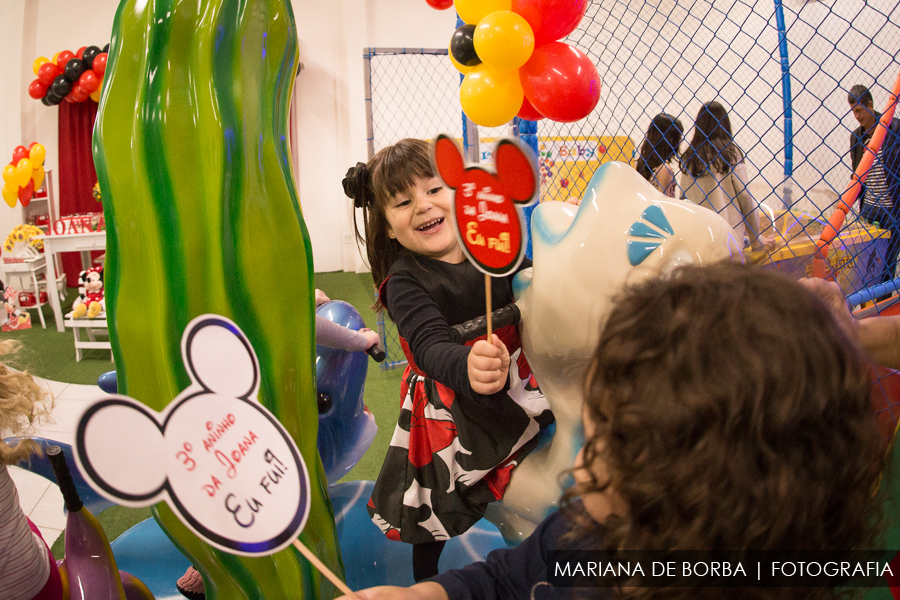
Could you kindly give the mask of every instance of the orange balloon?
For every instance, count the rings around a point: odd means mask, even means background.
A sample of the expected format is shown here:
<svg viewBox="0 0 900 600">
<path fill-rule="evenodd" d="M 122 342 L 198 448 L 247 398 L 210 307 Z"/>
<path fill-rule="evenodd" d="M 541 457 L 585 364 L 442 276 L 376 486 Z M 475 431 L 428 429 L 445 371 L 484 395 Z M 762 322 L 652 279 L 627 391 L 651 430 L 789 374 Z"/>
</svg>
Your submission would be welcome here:
<svg viewBox="0 0 900 600">
<path fill-rule="evenodd" d="M 460 87 L 460 98 L 463 110 L 470 119 L 480 126 L 493 127 L 502 125 L 512 120 L 521 108 L 524 98 L 524 92 L 515 71 L 495 72 L 482 63 L 474 67 L 465 77 Z"/>
<path fill-rule="evenodd" d="M 15 190 L 5 185 L 2 189 L 2 196 L 4 200 L 11 208 L 15 206 L 18 196 L 17 190 Z"/>
<path fill-rule="evenodd" d="M 42 166 L 38 166 L 33 169 L 32 180 L 35 190 L 40 188 L 45 178 L 45 171 Z"/>
<path fill-rule="evenodd" d="M 477 55 L 486 64 L 495 69 L 517 69 L 526 63 L 531 56 L 535 45 L 532 29 L 528 22 L 521 16 L 510 11 L 495 11 L 482 19 L 476 27 L 474 35 L 474 45 Z"/>
<path fill-rule="evenodd" d="M 29 151 L 29 158 L 31 162 L 33 167 L 35 167 L 43 165 L 45 157 L 45 149 L 40 143 L 36 143 L 32 145 Z"/>
<path fill-rule="evenodd" d="M 28 184 L 32 177 L 33 171 L 33 167 L 30 160 L 27 158 L 23 158 L 16 164 L 16 181 L 20 187 L 24 187 Z"/>
<path fill-rule="evenodd" d="M 37 76 L 40 68 L 43 64 L 49 62 L 48 58 L 42 56 L 37 58 L 33 63 L 33 71 L 36 77 Z"/>
</svg>

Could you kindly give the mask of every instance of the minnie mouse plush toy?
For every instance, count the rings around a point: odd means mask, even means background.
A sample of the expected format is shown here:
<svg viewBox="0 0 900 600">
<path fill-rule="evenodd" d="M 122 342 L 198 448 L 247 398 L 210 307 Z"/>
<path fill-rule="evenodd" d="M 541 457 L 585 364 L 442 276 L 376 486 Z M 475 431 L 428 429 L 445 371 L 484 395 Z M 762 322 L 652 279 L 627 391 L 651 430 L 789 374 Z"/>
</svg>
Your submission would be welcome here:
<svg viewBox="0 0 900 600">
<path fill-rule="evenodd" d="M 76 318 L 84 317 L 93 318 L 105 309 L 103 282 L 103 268 L 99 266 L 82 271 L 79 276 L 83 295 L 77 298 L 73 306 L 73 316 Z"/>
</svg>

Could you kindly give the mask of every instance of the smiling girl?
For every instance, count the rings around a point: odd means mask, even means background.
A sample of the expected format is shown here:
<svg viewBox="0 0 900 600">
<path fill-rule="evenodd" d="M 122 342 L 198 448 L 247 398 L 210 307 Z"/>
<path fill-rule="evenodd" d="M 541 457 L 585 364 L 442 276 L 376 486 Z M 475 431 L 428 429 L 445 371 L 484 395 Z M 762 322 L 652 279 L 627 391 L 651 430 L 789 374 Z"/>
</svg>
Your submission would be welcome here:
<svg viewBox="0 0 900 600">
<path fill-rule="evenodd" d="M 538 431 L 553 421 L 548 405 L 536 384 L 520 348 L 518 329 L 513 325 L 496 330 L 489 341 L 482 338 L 467 346 L 450 342 L 450 327 L 485 314 L 484 276 L 464 258 L 451 222 L 451 192 L 443 187 L 433 171 L 428 143 L 408 138 L 382 150 L 366 165 L 361 163 L 349 170 L 343 183 L 345 193 L 364 211 L 365 237 L 357 229 L 357 238 L 365 245 L 375 284 L 379 286 L 379 308 L 384 308 L 397 325 L 408 364 L 402 379 L 400 417 L 368 507 L 373 520 L 389 539 L 412 543 L 414 575 L 417 581 L 436 575 L 438 560 L 445 541 L 466 531 L 483 516 L 488 503 L 502 498 L 511 470 L 536 444 Z M 492 279 L 493 310 L 513 302 L 511 286 L 513 275 Z M 526 259 L 520 269 L 531 265 Z"/>
</svg>

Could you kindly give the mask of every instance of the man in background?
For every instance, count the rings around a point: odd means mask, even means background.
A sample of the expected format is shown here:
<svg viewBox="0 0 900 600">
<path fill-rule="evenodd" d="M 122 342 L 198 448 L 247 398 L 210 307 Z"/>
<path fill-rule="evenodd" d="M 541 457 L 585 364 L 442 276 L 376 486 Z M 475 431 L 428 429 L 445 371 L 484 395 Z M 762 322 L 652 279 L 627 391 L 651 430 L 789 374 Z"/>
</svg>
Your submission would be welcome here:
<svg viewBox="0 0 900 600">
<path fill-rule="evenodd" d="M 893 118 L 883 142 L 876 156 L 860 195 L 859 209 L 861 217 L 871 224 L 878 224 L 881 228 L 890 232 L 890 237 L 883 255 L 883 271 L 865 284 L 870 285 L 887 282 L 894 279 L 900 247 L 900 119 Z M 855 170 L 859 164 L 874 133 L 881 114 L 875 111 L 871 92 L 864 85 L 855 85 L 849 90 L 848 101 L 855 119 L 861 125 L 851 133 L 850 142 L 851 167 Z"/>
</svg>

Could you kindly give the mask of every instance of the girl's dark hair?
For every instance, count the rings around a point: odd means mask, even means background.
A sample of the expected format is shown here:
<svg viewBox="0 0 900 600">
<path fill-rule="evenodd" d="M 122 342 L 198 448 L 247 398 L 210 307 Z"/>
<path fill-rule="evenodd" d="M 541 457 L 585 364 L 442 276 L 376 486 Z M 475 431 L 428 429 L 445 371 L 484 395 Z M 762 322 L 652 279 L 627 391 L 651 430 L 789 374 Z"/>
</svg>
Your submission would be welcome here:
<svg viewBox="0 0 900 600">
<path fill-rule="evenodd" d="M 823 302 L 785 275 L 728 262 L 710 266 L 678 268 L 670 278 L 649 280 L 627 289 L 618 297 L 603 330 L 586 379 L 584 416 L 596 427 L 584 447 L 584 465 L 602 464 L 609 476 L 573 486 L 564 500 L 594 492 L 610 493 L 623 508 L 601 525 L 593 521 L 579 503 L 562 503 L 574 523 L 570 537 L 599 541 L 603 551 L 725 550 L 742 552 L 867 549 L 876 547 L 879 499 L 872 493 L 885 463 L 886 442 L 876 423 L 868 368 L 857 345 L 847 337 Z M 616 597 L 634 599 L 721 598 L 720 589 L 621 587 Z M 729 589 L 729 598 L 806 598 L 810 589 Z M 839 594 L 836 589 L 822 588 L 811 593 L 830 598 Z"/>
<path fill-rule="evenodd" d="M 358 246 L 365 245 L 366 254 L 375 285 L 380 287 L 403 248 L 397 240 L 389 237 L 387 231 L 386 209 L 394 196 L 411 188 L 418 179 L 428 179 L 435 176 L 431 160 L 430 146 L 426 141 L 415 139 L 403 139 L 395 144 L 382 149 L 366 164 L 360 163 L 349 169 L 343 183 L 345 194 L 354 200 L 354 206 L 363 210 L 364 231 L 361 231 L 354 213 L 352 218 Z M 376 302 L 375 309 L 381 309 L 381 302 Z"/>
<path fill-rule="evenodd" d="M 692 139 L 689 147 L 682 156 L 682 168 L 696 178 L 709 171 L 721 174 L 728 174 L 734 166 L 743 159 L 743 154 L 733 140 L 731 125 L 726 109 L 718 101 L 711 101 L 702 106 L 697 116 Z"/>
<path fill-rule="evenodd" d="M 636 165 L 636 169 L 645 179 L 650 180 L 656 168 L 665 163 L 677 154 L 683 138 L 684 130 L 682 123 L 676 117 L 663 113 L 653 118 L 640 149 L 640 153 Z"/>
</svg>

